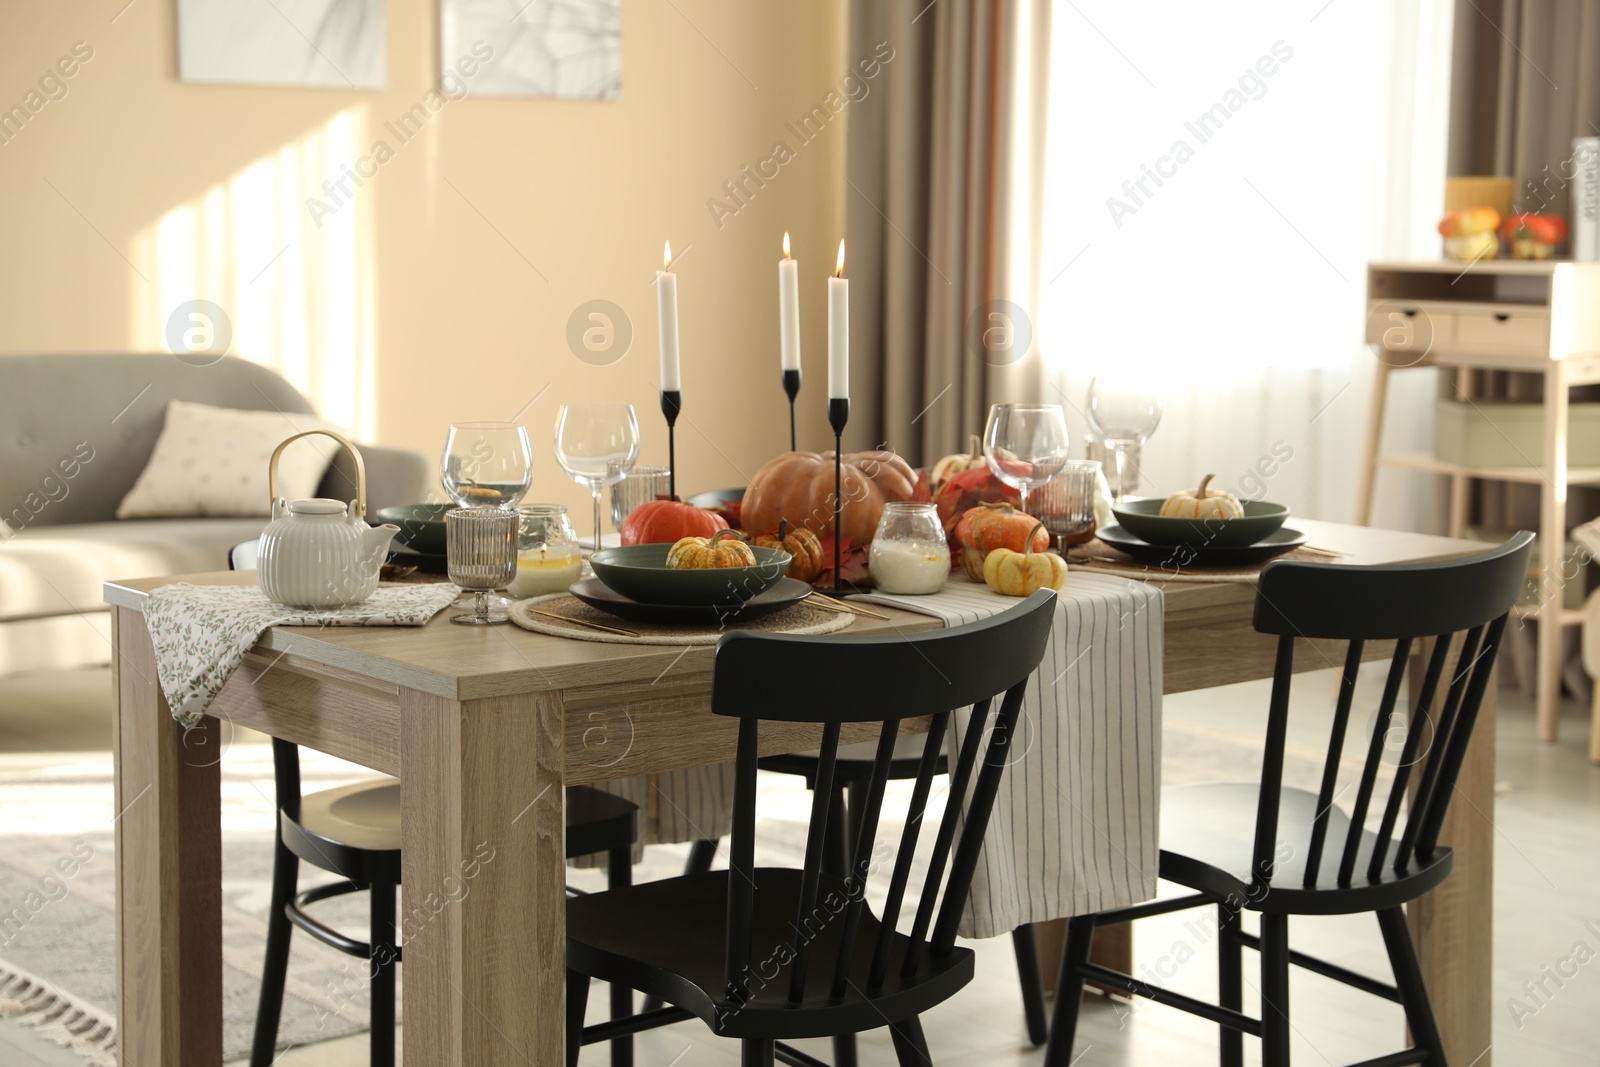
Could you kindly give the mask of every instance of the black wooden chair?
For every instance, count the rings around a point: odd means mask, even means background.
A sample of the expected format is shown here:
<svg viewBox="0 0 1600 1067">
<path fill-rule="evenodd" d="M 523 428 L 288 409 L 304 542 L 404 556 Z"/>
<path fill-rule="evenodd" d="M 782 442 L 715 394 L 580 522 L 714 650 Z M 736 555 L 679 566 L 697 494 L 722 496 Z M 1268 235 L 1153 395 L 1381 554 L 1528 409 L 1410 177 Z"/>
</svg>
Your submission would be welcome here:
<svg viewBox="0 0 1600 1067">
<path fill-rule="evenodd" d="M 1522 532 L 1490 551 L 1454 561 L 1365 567 L 1279 561 L 1263 569 L 1255 608 L 1254 629 L 1279 637 L 1260 783 L 1202 785 L 1166 790 L 1162 797 L 1160 877 L 1194 890 L 1194 894 L 1070 920 L 1046 1065 L 1069 1065 L 1085 980 L 1192 1012 L 1221 1026 L 1221 1062 L 1227 1067 L 1243 1063 L 1243 1034 L 1260 1037 L 1264 1067 L 1287 1067 L 1290 1047 L 1289 969 L 1292 964 L 1402 1005 L 1415 1047 L 1366 1061 L 1368 1065 L 1445 1064 L 1445 1056 L 1405 917 L 1404 905 L 1441 884 L 1452 870 L 1452 852 L 1437 842 L 1510 611 L 1525 581 L 1531 534 Z M 1206 1003 L 1087 962 L 1095 927 L 1209 905 L 1218 906 L 1220 1005 Z M 1296 638 L 1348 643 L 1323 771 L 1317 793 L 1282 785 Z M 1365 913 L 1375 912 L 1394 972 L 1391 985 L 1289 948 L 1289 916 Z M 1335 805 L 1337 778 L 1365 644 L 1395 642 L 1356 790 L 1346 810 Z M 1414 644 L 1434 641 L 1405 725 L 1395 720 L 1399 693 Z M 1242 1014 L 1242 957 L 1245 946 L 1260 952 L 1261 1018 Z M 1387 744 L 1403 735 L 1394 780 L 1382 800 L 1374 795 Z M 1241 930 L 1242 910 L 1260 914 L 1260 936 Z M 1436 716 L 1432 713 L 1442 681 L 1446 692 Z M 1376 831 L 1366 830 L 1369 813 L 1379 817 Z M 1460 648 L 1447 675 L 1452 643 Z M 1400 809 L 1410 790 L 1404 821 Z"/>
<path fill-rule="evenodd" d="M 918 1016 L 952 995 L 973 978 L 973 952 L 954 943 L 1028 680 L 1041 660 L 1054 612 L 1054 594 L 1043 590 L 1006 612 L 975 624 L 918 634 L 840 638 L 730 632 L 719 641 L 714 664 L 712 712 L 740 719 L 730 868 L 582 897 L 568 903 L 569 990 L 591 976 L 660 997 L 670 1005 L 625 1021 L 582 1027 L 582 1001 L 568 1001 L 568 1063 L 576 1063 L 580 1045 L 698 1016 L 718 1035 L 740 1041 L 745 1065 L 819 1063 L 781 1041 L 852 1034 L 888 1025 L 901 1065 L 930 1061 Z M 756 785 L 762 721 L 821 725 L 820 763 L 802 868 L 755 868 Z M 823 857 L 842 724 L 879 723 L 876 753 L 849 870 L 843 878 L 825 869 Z M 931 716 L 881 919 L 863 900 L 881 806 L 902 721 Z M 908 934 L 897 929 L 927 802 L 953 708 L 973 707 L 951 775 L 951 796 L 970 796 L 964 813 L 952 802 L 938 828 Z"/>
<path fill-rule="evenodd" d="M 324 944 L 369 963 L 371 1032 L 369 1062 L 375 1067 L 390 1067 L 394 1062 L 395 1014 L 395 968 L 404 950 L 397 942 L 396 893 L 401 883 L 401 782 L 386 777 L 302 795 L 298 746 L 274 737 L 275 804 L 278 813 L 266 952 L 250 1067 L 269 1067 L 277 1057 L 277 1037 L 285 989 L 291 934 L 295 926 Z M 623 888 L 631 883 L 632 847 L 637 838 L 637 806 L 622 798 L 589 787 L 573 786 L 565 794 L 566 858 L 606 852 L 609 889 Z M 360 891 L 370 893 L 369 941 L 353 939 L 313 917 L 305 909 L 322 900 Z M 303 861 L 345 879 L 297 893 L 299 862 Z M 237 545 L 229 554 L 230 569 L 245 570 L 256 567 L 256 541 Z M 626 986 L 612 986 L 611 1006 L 614 1017 L 627 1017 L 633 1012 L 631 992 Z M 612 1067 L 632 1067 L 632 1038 L 625 1036 L 612 1043 Z M 483 857 L 463 857 L 463 882 L 471 880 L 466 871 Z"/>
<path fill-rule="evenodd" d="M 850 855 L 862 802 L 874 762 L 871 742 L 843 747 L 836 758 L 834 775 L 835 801 L 830 808 L 829 843 L 823 857 L 841 874 L 846 868 L 844 857 Z M 1022 926 L 1012 932 L 1029 1040 L 1035 1047 L 1045 1043 L 1049 1032 L 1036 940 L 1031 926 Z M 814 790 L 820 763 L 817 753 L 797 753 L 762 758 L 758 765 L 764 770 L 803 776 Z M 889 769 L 889 780 L 914 779 L 919 764 L 920 744 L 910 737 L 902 739 Z M 696 874 L 711 870 L 718 846 L 717 840 L 693 841 L 684 874 Z M 710 508 L 744 499 L 744 488 L 707 491 L 690 497 L 687 502 L 697 507 Z M 835 1067 L 855 1067 L 853 1034 L 839 1041 Z M 936 774 L 948 774 L 947 760 L 941 755 Z M 647 998 L 646 1011 L 660 1006 L 659 999 Z"/>
<path fill-rule="evenodd" d="M 841 747 L 835 762 L 833 781 L 835 799 L 829 810 L 830 818 L 823 860 L 830 870 L 843 876 L 860 832 L 859 818 L 874 768 L 874 746 L 871 742 Z M 1048 1020 L 1034 929 L 1025 924 L 1012 932 L 1029 1042 L 1036 1046 L 1044 1044 L 1048 1036 Z M 804 777 L 810 790 L 816 788 L 821 761 L 817 753 L 796 753 L 763 757 L 758 764 L 761 769 Z M 888 769 L 889 780 L 909 780 L 915 778 L 920 766 L 921 742 L 915 737 L 901 737 Z M 836 1051 L 836 1067 L 854 1067 L 856 1061 L 853 1035 L 842 1038 Z M 934 774 L 948 774 L 948 758 L 941 753 Z M 696 861 L 695 852 L 691 852 L 691 863 Z"/>
</svg>

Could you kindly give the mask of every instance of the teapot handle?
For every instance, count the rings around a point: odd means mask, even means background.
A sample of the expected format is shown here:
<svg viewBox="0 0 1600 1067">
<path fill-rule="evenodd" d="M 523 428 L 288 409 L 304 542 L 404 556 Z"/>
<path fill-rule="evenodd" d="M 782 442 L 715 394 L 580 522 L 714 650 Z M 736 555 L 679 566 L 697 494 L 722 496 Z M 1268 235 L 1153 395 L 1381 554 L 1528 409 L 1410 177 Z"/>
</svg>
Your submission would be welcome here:
<svg viewBox="0 0 1600 1067">
<path fill-rule="evenodd" d="M 301 438 L 314 435 L 322 435 L 332 438 L 350 453 L 355 465 L 357 477 L 357 494 L 354 504 L 353 518 L 364 518 L 366 510 L 366 479 L 363 459 L 360 452 L 352 442 L 334 430 L 316 429 L 295 434 L 287 438 L 276 447 L 269 460 L 269 501 L 276 501 L 278 497 L 277 477 L 279 457 L 288 445 Z"/>
</svg>

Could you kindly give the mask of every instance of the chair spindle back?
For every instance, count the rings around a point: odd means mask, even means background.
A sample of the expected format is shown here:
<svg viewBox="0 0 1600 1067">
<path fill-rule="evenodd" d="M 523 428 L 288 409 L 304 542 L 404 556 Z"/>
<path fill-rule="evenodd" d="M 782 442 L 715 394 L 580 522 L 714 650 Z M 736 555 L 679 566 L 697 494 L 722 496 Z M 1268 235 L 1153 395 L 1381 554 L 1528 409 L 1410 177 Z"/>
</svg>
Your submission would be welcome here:
<svg viewBox="0 0 1600 1067">
<path fill-rule="evenodd" d="M 1400 691 L 1416 643 L 1433 641 L 1413 705 L 1409 707 L 1394 778 L 1381 804 L 1377 839 L 1364 869 L 1369 882 L 1378 880 L 1387 861 L 1398 874 L 1433 853 L 1512 608 L 1525 581 L 1532 534 L 1524 531 L 1486 552 L 1453 561 L 1368 567 L 1292 562 L 1271 563 L 1262 573 L 1255 610 L 1255 629 L 1279 637 L 1265 745 L 1251 874 L 1254 886 L 1263 887 L 1271 880 L 1278 853 L 1277 829 L 1296 639 L 1345 641 L 1346 650 L 1304 865 L 1304 885 L 1318 885 L 1327 848 L 1338 849 L 1337 884 L 1348 887 L 1355 876 L 1365 826 L 1375 803 L 1380 765 L 1391 750 Z M 1347 790 L 1336 789 L 1355 693 L 1356 679 L 1368 642 L 1395 641 L 1350 810 L 1350 828 L 1343 841 L 1327 842 L 1332 809 Z M 1401 805 L 1412 786 L 1413 767 L 1422 764 L 1398 843 L 1394 840 Z M 1436 721 L 1431 713 L 1454 646 L 1458 648 Z"/>
</svg>

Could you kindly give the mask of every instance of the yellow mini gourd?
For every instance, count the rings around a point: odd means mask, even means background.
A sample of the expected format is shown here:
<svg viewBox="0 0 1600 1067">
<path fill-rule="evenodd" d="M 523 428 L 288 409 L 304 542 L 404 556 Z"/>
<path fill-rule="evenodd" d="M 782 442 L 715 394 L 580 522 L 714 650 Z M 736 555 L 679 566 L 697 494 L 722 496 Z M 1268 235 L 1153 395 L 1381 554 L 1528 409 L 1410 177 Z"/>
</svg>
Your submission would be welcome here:
<svg viewBox="0 0 1600 1067">
<path fill-rule="evenodd" d="M 1224 519 L 1242 518 L 1245 511 L 1236 496 L 1228 492 L 1208 491 L 1208 486 L 1214 475 L 1207 473 L 1196 490 L 1185 490 L 1167 497 L 1160 511 L 1160 517 L 1199 519 L 1215 518 Z"/>
<path fill-rule="evenodd" d="M 984 558 L 982 570 L 984 583 L 992 590 L 1006 596 L 1025 597 L 1040 589 L 1059 590 L 1065 582 L 1068 568 L 1066 561 L 1054 552 L 1019 552 L 1003 547 L 992 551 Z M 1043 528 L 1040 522 L 1035 528 L 1035 532 Z M 1031 543 L 1034 534 L 1030 534 L 1027 543 Z"/>
<path fill-rule="evenodd" d="M 668 551 L 665 565 L 670 569 L 705 569 L 756 566 L 757 560 L 750 546 L 743 541 L 734 530 L 720 530 L 709 538 L 696 536 L 681 538 Z"/>
</svg>

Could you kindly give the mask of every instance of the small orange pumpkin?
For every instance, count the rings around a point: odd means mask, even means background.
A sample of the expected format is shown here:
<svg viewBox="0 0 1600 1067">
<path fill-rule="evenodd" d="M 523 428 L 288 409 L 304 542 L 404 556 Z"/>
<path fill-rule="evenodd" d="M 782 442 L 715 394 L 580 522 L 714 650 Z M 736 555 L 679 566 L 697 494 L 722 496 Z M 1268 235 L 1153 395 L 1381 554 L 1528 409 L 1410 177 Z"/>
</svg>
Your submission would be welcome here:
<svg viewBox="0 0 1600 1067">
<path fill-rule="evenodd" d="M 816 534 L 804 527 L 790 527 L 780 524 L 780 531 L 760 534 L 752 538 L 754 546 L 779 549 L 790 553 L 792 560 L 786 572 L 787 577 L 810 582 L 820 573 L 824 565 L 822 546 Z"/>
<path fill-rule="evenodd" d="M 752 549 L 741 539 L 741 535 L 735 531 L 725 529 L 716 532 L 710 538 L 694 536 L 679 539 L 668 552 L 665 565 L 670 569 L 707 569 L 755 566 L 757 561 Z"/>
<path fill-rule="evenodd" d="M 1006 596 L 1025 597 L 1042 588 L 1059 590 L 1065 582 L 1068 568 L 1065 559 L 1053 552 L 1020 552 L 1001 547 L 988 554 L 982 564 L 982 580 L 992 590 Z M 1038 523 L 1033 530 L 1042 532 L 1043 523 Z"/>
<path fill-rule="evenodd" d="M 1042 552 L 1048 549 L 1051 540 L 1037 519 L 1017 510 L 1008 502 L 986 503 L 966 511 L 955 527 L 954 536 L 961 549 L 960 560 L 963 571 L 974 581 L 984 581 L 984 562 L 989 553 L 999 548 L 1008 548 L 1015 552 L 1037 551 Z"/>
</svg>

